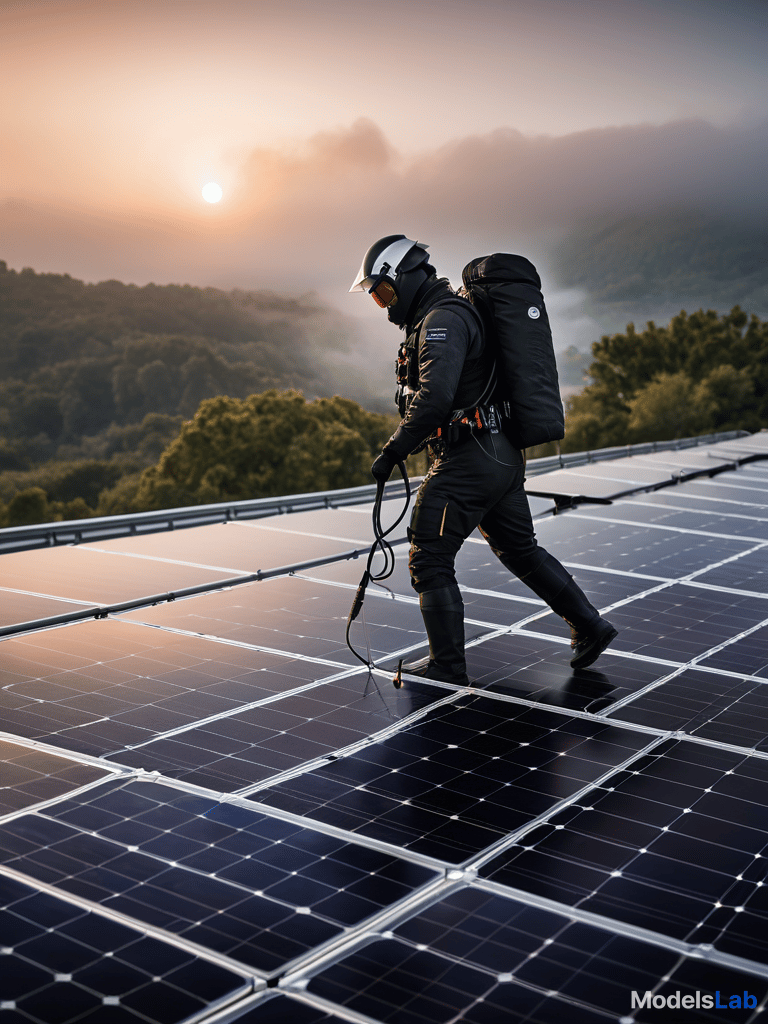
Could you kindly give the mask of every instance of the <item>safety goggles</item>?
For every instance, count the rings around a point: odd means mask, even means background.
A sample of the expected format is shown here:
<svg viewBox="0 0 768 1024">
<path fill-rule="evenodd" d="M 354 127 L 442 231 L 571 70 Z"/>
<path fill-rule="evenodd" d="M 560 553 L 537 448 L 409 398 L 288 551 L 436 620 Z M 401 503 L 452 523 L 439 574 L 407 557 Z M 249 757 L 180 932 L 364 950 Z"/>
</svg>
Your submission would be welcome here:
<svg viewBox="0 0 768 1024">
<path fill-rule="evenodd" d="M 392 305 L 397 301 L 397 294 L 392 284 L 385 279 L 380 279 L 368 290 L 377 304 L 382 308 L 387 308 Z"/>
</svg>

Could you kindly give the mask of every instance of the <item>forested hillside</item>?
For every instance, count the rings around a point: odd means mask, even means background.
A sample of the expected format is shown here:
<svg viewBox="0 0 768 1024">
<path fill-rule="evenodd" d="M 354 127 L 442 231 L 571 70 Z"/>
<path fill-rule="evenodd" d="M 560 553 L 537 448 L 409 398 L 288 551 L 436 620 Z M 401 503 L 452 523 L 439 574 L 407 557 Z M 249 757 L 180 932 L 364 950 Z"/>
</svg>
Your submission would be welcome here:
<svg viewBox="0 0 768 1024">
<path fill-rule="evenodd" d="M 46 457 L 109 456 L 122 447 L 114 429 L 139 424 L 149 414 L 190 418 L 203 399 L 221 394 L 242 397 L 271 388 L 299 388 L 308 396 L 333 394 L 321 354 L 323 350 L 345 344 L 341 318 L 315 298 L 287 299 L 273 294 L 171 285 L 138 287 L 113 280 L 89 285 L 65 275 L 38 274 L 28 268 L 16 273 L 0 261 L 0 429 L 3 439 L 0 468 L 24 469 Z"/>
<path fill-rule="evenodd" d="M 112 281 L 91 286 L 64 276 L 11 271 L 0 265 L 0 526 L 350 486 L 368 481 L 371 461 L 396 425 L 396 416 L 367 411 L 347 396 L 330 398 L 338 388 L 322 362 L 328 346 L 344 342 L 341 318 L 311 298 L 292 300 L 266 294 L 175 286 L 136 287 Z M 567 401 L 565 452 L 740 428 L 754 430 L 768 426 L 768 323 L 735 307 L 727 315 L 709 311 L 680 312 L 664 327 L 649 321 L 641 331 L 632 325 L 593 344 L 587 387 Z M 582 375 L 585 356 L 572 346 L 562 355 L 561 366 L 576 382 Z M 552 453 L 551 445 L 529 452 L 530 457 Z"/>
</svg>

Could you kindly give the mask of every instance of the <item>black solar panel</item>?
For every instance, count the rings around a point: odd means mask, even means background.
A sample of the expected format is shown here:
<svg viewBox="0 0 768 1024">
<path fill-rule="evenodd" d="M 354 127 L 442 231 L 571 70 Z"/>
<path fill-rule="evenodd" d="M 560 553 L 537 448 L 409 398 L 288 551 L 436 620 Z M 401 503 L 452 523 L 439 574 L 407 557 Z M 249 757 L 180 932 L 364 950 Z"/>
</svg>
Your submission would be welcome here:
<svg viewBox="0 0 768 1024">
<path fill-rule="evenodd" d="M 612 779 L 610 787 L 598 786 L 589 796 L 556 815 L 489 862 L 481 870 L 482 877 L 693 944 L 702 944 L 763 963 L 768 963 L 768 904 L 762 891 L 768 872 L 765 826 L 768 795 L 768 761 L 687 741 L 666 741 L 629 770 Z"/>
<path fill-rule="evenodd" d="M 701 963 L 670 949 L 664 949 L 549 910 L 525 904 L 489 889 L 466 887 L 419 912 L 386 936 L 374 940 L 311 978 L 308 990 L 384 1021 L 448 1021 L 450 1010 L 461 1006 L 463 1020 L 480 1022 L 555 1021 L 604 1021 L 626 1018 L 627 992 L 657 991 L 659 977 L 665 977 L 673 992 L 679 987 L 687 994 L 707 986 Z M 768 981 L 735 971 L 723 971 L 720 982 L 729 992 L 749 990 L 757 1005 L 768 991 Z M 421 981 L 416 990 L 413 977 Z"/>
<path fill-rule="evenodd" d="M 250 978 L 107 917 L 10 878 L 0 876 L 0 910 L 4 946 L 0 952 L 2 994 L 0 1008 L 4 1020 L 33 1021 L 43 1024 L 79 1020 L 94 1024 L 138 1020 L 167 1024 L 183 1021 L 213 1005 L 247 994 L 253 987 Z"/>
<path fill-rule="evenodd" d="M 371 746 L 256 794 L 264 803 L 451 863 L 461 863 L 549 810 L 637 754 L 650 742 L 646 733 L 614 727 L 542 709 L 533 709 L 485 697 L 460 694 L 455 701 L 428 712 L 423 720 Z"/>
<path fill-rule="evenodd" d="M 104 767 L 80 763 L 51 752 L 0 739 L 0 760 L 2 771 L 0 778 L 0 817 L 28 806 L 54 799 L 74 789 L 78 789 L 105 777 Z"/>
<path fill-rule="evenodd" d="M 568 476 L 614 503 L 588 504 L 551 517 L 552 502 L 536 501 L 538 540 L 561 559 L 621 634 L 589 670 L 569 669 L 569 628 L 497 562 L 478 533 L 463 548 L 456 565 L 464 594 L 471 689 L 411 680 L 395 690 L 391 673 L 405 652 L 425 652 L 425 637 L 401 542 L 395 574 L 369 594 L 353 630 L 354 644 L 382 667 L 369 674 L 347 650 L 343 630 L 365 559 L 348 557 L 370 543 L 370 504 L 1 556 L 2 629 L 24 628 L 0 639 L 0 917 L 0 1017 L 4 1024 L 191 1022 L 218 1024 L 430 1024 L 759 1022 L 768 996 L 768 476 L 764 462 L 736 463 L 768 454 L 763 434 L 734 443 L 606 463 L 552 477 L 559 495 Z M 94 619 L 97 607 L 128 603 L 134 608 Z M 528 482 L 546 493 L 546 474 Z"/>
</svg>

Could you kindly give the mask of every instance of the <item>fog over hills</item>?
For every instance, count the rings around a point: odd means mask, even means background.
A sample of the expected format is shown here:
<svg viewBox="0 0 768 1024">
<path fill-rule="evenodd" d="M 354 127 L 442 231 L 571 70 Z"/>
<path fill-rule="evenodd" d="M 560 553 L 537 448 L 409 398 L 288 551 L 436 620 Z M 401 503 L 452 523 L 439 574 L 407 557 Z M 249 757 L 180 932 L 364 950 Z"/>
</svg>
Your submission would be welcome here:
<svg viewBox="0 0 768 1024">
<path fill-rule="evenodd" d="M 558 350 L 573 344 L 584 350 L 603 333 L 622 329 L 628 321 L 665 320 L 682 309 L 714 308 L 723 313 L 735 304 L 762 317 L 768 313 L 768 265 L 765 242 L 768 212 L 763 173 L 768 163 L 768 126 L 764 120 L 719 127 L 701 120 L 589 130 L 565 136 L 527 136 L 507 127 L 409 156 L 396 152 L 375 122 L 363 118 L 348 127 L 319 133 L 300 145 L 254 149 L 240 160 L 235 188 L 216 212 L 193 206 L 153 209 L 146 198 L 129 208 L 44 206 L 27 197 L 0 203 L 1 256 L 12 267 L 69 273 L 90 282 L 113 278 L 139 284 L 168 282 L 253 290 L 269 289 L 291 297 L 314 291 L 338 313 L 351 344 L 347 356 L 333 355 L 334 364 L 353 377 L 363 371 L 379 382 L 387 381 L 399 335 L 363 296 L 346 294 L 365 250 L 378 236 L 399 231 L 429 243 L 437 268 L 458 284 L 462 267 L 472 257 L 494 251 L 521 252 L 540 268 Z"/>
<path fill-rule="evenodd" d="M 727 311 L 736 305 L 763 318 L 768 314 L 768 221 L 749 221 L 745 216 L 711 217 L 695 209 L 673 208 L 652 214 L 613 218 L 593 218 L 576 227 L 557 247 L 552 265 L 559 283 L 585 292 L 585 306 L 606 331 L 621 331 L 630 319 L 640 324 L 651 318 L 660 323 L 684 309 L 689 312 L 699 308 Z"/>
</svg>

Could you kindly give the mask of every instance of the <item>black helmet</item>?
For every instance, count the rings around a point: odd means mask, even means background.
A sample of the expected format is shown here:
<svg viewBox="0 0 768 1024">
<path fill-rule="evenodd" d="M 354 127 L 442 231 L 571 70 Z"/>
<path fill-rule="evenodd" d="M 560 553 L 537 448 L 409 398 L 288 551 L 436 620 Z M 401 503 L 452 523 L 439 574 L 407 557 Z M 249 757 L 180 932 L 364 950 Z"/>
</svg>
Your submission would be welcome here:
<svg viewBox="0 0 768 1024">
<path fill-rule="evenodd" d="M 364 257 L 359 273 L 349 291 L 367 291 L 382 308 L 387 308 L 389 321 L 401 326 L 406 323 L 420 288 L 435 273 L 435 269 L 428 263 L 427 244 L 411 240 L 401 234 L 385 236 L 371 246 Z"/>
</svg>

